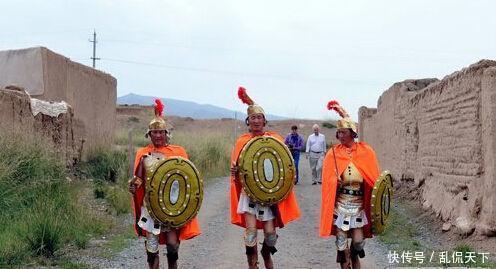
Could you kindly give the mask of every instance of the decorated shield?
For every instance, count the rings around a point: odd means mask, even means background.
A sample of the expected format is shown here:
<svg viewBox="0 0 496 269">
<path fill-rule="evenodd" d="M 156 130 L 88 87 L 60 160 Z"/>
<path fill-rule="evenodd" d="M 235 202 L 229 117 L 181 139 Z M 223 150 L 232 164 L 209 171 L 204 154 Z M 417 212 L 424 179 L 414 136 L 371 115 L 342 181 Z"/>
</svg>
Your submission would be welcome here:
<svg viewBox="0 0 496 269">
<path fill-rule="evenodd" d="M 239 156 L 238 161 L 240 180 L 244 190 L 248 197 L 262 205 L 267 206 L 277 203 L 288 196 L 293 186 L 296 173 L 294 161 L 288 148 L 281 141 L 269 136 L 259 136 L 251 139 L 244 147 Z"/>
<path fill-rule="evenodd" d="M 388 223 L 390 211 L 392 205 L 393 187 L 393 182 L 391 173 L 388 171 L 383 171 L 375 183 L 372 191 L 371 202 L 371 211 L 372 225 L 373 233 L 377 235 L 383 233 Z"/>
<path fill-rule="evenodd" d="M 146 191 L 146 206 L 151 216 L 157 221 L 161 223 L 168 228 L 179 228 L 195 217 L 199 210 L 202 202 L 203 194 L 203 181 L 193 163 L 186 159 L 179 157 L 173 157 L 156 162 L 147 170 Z"/>
</svg>

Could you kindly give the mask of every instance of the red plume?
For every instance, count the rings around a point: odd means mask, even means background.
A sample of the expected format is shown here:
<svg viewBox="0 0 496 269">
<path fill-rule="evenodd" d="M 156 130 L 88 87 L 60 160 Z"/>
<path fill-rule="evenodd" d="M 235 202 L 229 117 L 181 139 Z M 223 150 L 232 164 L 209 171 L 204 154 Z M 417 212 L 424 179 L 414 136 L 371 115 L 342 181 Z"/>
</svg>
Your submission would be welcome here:
<svg viewBox="0 0 496 269">
<path fill-rule="evenodd" d="M 333 107 L 339 106 L 339 103 L 335 100 L 331 100 L 333 101 L 329 101 L 327 105 L 327 109 L 329 110 L 333 109 Z"/>
<path fill-rule="evenodd" d="M 155 99 L 155 115 L 161 117 L 163 116 L 163 112 L 164 106 L 161 100 L 159 99 Z"/>
<path fill-rule="evenodd" d="M 249 105 L 253 105 L 254 103 L 252 99 L 247 95 L 246 90 L 244 87 L 240 86 L 238 90 L 238 96 L 241 101 L 245 104 Z"/>
<path fill-rule="evenodd" d="M 332 100 L 328 102 L 327 107 L 328 110 L 333 110 L 337 112 L 342 118 L 346 118 L 349 117 L 348 113 L 344 110 L 336 100 Z"/>
</svg>

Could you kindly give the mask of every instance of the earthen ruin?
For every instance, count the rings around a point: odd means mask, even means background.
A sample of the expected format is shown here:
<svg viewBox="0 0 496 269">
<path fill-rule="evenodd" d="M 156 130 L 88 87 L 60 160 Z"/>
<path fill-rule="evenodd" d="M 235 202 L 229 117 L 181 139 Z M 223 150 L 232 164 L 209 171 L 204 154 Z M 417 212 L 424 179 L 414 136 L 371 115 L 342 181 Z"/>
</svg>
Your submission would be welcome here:
<svg viewBox="0 0 496 269">
<path fill-rule="evenodd" d="M 396 83 L 381 95 L 376 108 L 361 107 L 359 111 L 359 121 L 360 139 L 369 143 L 376 151 L 381 167 L 392 172 L 397 182 L 409 182 L 422 201 L 424 209 L 434 211 L 447 225 L 453 224 L 461 234 L 470 234 L 474 232 L 489 236 L 496 236 L 496 61 L 483 60 L 460 71 L 447 76 L 441 80 L 433 79 L 407 80 Z"/>
<path fill-rule="evenodd" d="M 64 140 L 67 145 L 61 147 L 82 151 L 83 158 L 91 148 L 111 145 L 113 140 L 116 121 L 116 79 L 110 75 L 97 70 L 72 61 L 43 47 L 16 50 L 0 51 L 0 89 L 14 85 L 18 86 L 16 92 L 4 89 L 0 91 L 0 129 L 2 133 L 11 132 L 21 126 L 26 131 L 43 133 L 56 143 L 61 142 L 52 136 L 72 137 Z M 65 102 L 70 106 L 68 112 L 55 116 L 41 113 L 41 116 L 34 116 L 31 112 L 36 112 L 29 98 L 34 98 L 50 102 Z M 59 127 L 53 127 L 45 126 L 47 121 L 51 122 Z M 49 131 L 52 127 L 59 131 Z M 51 106 L 45 102 L 43 106 Z M 59 129 L 67 130 L 61 133 Z M 74 154 L 69 151 L 68 155 Z M 42 102 L 37 102 L 42 106 Z"/>
</svg>

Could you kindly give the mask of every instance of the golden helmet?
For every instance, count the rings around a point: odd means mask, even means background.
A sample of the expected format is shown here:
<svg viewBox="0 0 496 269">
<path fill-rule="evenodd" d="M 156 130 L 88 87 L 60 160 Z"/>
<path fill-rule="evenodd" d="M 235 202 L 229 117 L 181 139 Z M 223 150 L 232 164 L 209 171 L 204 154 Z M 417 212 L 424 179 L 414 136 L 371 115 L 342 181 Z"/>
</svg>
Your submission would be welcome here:
<svg viewBox="0 0 496 269">
<path fill-rule="evenodd" d="M 238 96 L 240 100 L 244 103 L 248 105 L 247 112 L 247 116 L 249 117 L 250 115 L 257 114 L 263 114 L 265 117 L 265 113 L 262 107 L 257 104 L 247 95 L 246 90 L 245 88 L 240 86 L 238 89 Z"/>
<path fill-rule="evenodd" d="M 333 100 L 328 102 L 327 106 L 328 110 L 333 110 L 337 112 L 341 117 L 342 119 L 337 120 L 337 129 L 342 129 L 346 128 L 347 129 L 351 129 L 354 133 L 358 134 L 358 132 L 357 127 L 355 123 L 350 117 L 346 111 L 337 101 Z"/>
<path fill-rule="evenodd" d="M 154 108 L 155 116 L 150 122 L 148 126 L 148 129 L 144 137 L 148 137 L 150 131 L 155 130 L 164 130 L 168 133 L 167 125 L 163 117 L 163 112 L 164 106 L 160 99 L 155 99 L 155 103 Z"/>
</svg>

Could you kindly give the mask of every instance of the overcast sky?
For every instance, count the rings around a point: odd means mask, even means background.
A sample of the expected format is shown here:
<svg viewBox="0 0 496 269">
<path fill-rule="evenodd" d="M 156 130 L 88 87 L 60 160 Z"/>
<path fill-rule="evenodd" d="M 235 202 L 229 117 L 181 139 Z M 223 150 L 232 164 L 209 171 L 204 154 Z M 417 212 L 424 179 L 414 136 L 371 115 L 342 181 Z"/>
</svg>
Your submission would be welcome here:
<svg viewBox="0 0 496 269">
<path fill-rule="evenodd" d="M 482 59 L 496 59 L 496 1 L 417 0 L 413 1 L 336 1 L 332 0 L 302 1 L 168 0 L 88 0 L 12 1 L 0 0 L 0 50 L 43 46 L 83 64 L 91 65 L 92 44 L 88 41 L 92 36 L 93 28 L 97 33 L 97 57 L 102 57 L 96 68 L 117 77 L 118 97 L 131 92 L 138 94 L 165 97 L 211 104 L 237 110 L 245 110 L 236 95 L 238 85 L 244 85 L 248 90 L 249 95 L 269 113 L 288 117 L 325 119 L 338 117 L 324 109 L 328 100 L 339 100 L 356 120 L 359 106 L 376 107 L 378 97 L 395 82 L 411 78 L 442 77 Z"/>
</svg>

